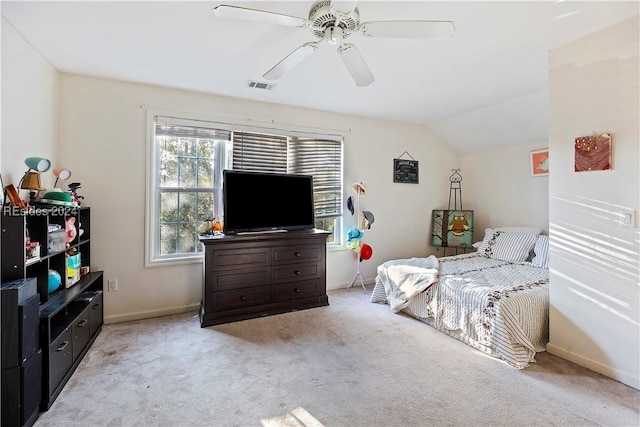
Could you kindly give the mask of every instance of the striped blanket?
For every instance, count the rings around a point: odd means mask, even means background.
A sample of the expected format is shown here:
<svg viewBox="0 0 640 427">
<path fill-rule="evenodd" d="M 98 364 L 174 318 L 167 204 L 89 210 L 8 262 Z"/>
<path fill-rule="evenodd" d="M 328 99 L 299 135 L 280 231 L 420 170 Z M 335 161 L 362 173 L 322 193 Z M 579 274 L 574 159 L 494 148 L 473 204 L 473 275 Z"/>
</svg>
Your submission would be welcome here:
<svg viewBox="0 0 640 427">
<path fill-rule="evenodd" d="M 535 361 L 535 352 L 545 351 L 548 340 L 548 269 L 534 267 L 529 264 L 516 264 L 479 256 L 475 254 L 439 258 L 439 280 L 425 291 L 412 297 L 403 311 L 472 346 L 494 356 L 501 358 L 513 367 L 522 368 Z M 388 303 L 383 276 L 377 276 L 371 302 Z"/>
</svg>

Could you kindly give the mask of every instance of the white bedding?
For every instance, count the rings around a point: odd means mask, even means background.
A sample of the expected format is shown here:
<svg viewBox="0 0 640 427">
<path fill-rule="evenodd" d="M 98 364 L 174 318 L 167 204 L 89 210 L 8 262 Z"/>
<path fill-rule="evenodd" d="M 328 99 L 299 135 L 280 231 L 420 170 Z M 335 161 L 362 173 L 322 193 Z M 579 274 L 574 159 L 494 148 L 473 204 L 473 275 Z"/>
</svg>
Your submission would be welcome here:
<svg viewBox="0 0 640 427">
<path fill-rule="evenodd" d="M 515 264 L 472 254 L 440 258 L 438 279 L 435 284 L 422 285 L 426 290 L 409 297 L 401 310 L 485 352 L 501 358 L 515 368 L 523 368 L 534 361 L 535 353 L 546 349 L 548 338 L 548 269 L 534 267 L 530 265 Z M 371 301 L 389 303 L 389 292 L 395 287 L 379 269 Z M 399 266 L 410 260 L 394 260 L 391 265 Z M 414 265 L 417 261 L 411 259 L 410 265 Z M 417 289 L 421 286 L 411 285 Z"/>
<path fill-rule="evenodd" d="M 411 298 L 424 290 L 437 280 L 439 272 L 438 268 L 439 262 L 435 256 L 431 256 L 427 258 L 415 258 L 400 260 L 393 260 L 384 263 L 377 267 L 377 272 L 384 287 L 387 301 L 393 311 L 397 313 L 408 305 Z"/>
</svg>

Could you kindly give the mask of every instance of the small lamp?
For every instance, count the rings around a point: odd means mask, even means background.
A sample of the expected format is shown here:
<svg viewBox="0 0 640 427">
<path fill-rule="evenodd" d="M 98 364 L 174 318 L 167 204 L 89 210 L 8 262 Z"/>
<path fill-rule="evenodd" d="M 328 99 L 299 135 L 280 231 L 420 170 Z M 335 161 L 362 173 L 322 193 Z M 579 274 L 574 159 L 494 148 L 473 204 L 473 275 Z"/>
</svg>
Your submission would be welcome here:
<svg viewBox="0 0 640 427">
<path fill-rule="evenodd" d="M 28 166 L 30 170 L 34 170 L 38 172 L 45 172 L 49 170 L 51 166 L 51 163 L 49 159 L 38 157 L 30 157 L 25 159 L 25 164 Z"/>
<path fill-rule="evenodd" d="M 30 202 L 32 205 L 36 198 L 39 190 L 44 190 L 44 187 L 42 185 L 39 172 L 27 171 L 20 184 L 20 188 L 23 189 L 29 190 Z"/>
<path fill-rule="evenodd" d="M 18 189 L 25 189 L 30 190 L 30 203 L 34 202 L 37 196 L 37 192 L 44 189 L 41 182 L 40 175 L 41 172 L 45 172 L 49 170 L 51 166 L 50 160 L 40 157 L 28 157 L 24 161 L 28 168 L 18 185 Z"/>
<path fill-rule="evenodd" d="M 57 188 L 57 184 L 59 179 L 64 181 L 68 179 L 72 176 L 71 171 L 70 171 L 66 169 L 57 167 L 59 168 L 53 168 L 53 173 L 56 178 L 54 185 L 54 188 Z"/>
</svg>

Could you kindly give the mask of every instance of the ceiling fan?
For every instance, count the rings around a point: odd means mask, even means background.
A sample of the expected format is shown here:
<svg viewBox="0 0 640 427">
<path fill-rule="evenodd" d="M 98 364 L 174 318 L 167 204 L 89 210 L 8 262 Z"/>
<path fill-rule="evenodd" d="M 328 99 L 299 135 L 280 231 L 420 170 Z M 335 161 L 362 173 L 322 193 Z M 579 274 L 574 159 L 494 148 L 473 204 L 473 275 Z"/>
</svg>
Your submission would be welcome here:
<svg viewBox="0 0 640 427">
<path fill-rule="evenodd" d="M 213 9 L 216 16 L 224 18 L 231 18 L 264 22 L 300 28 L 309 29 L 318 40 L 305 43 L 296 49 L 265 73 L 263 77 L 269 80 L 277 80 L 312 54 L 318 47 L 319 43 L 325 40 L 331 45 L 337 46 L 338 54 L 358 87 L 367 86 L 374 82 L 374 77 L 359 51 L 354 44 L 344 42 L 351 34 L 358 33 L 366 37 L 379 38 L 421 39 L 426 38 L 451 38 L 456 30 L 452 21 L 443 21 L 415 20 L 361 22 L 357 1 L 317 0 L 311 6 L 308 19 L 265 11 L 229 5 L 219 5 Z"/>
</svg>

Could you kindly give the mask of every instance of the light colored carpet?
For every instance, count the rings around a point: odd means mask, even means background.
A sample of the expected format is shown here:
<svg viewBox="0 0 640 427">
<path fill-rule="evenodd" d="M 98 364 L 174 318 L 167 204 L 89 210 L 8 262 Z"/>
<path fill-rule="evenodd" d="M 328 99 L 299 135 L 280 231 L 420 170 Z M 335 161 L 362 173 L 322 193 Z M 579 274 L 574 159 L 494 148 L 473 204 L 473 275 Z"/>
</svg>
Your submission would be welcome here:
<svg viewBox="0 0 640 427">
<path fill-rule="evenodd" d="M 390 426 L 640 426 L 640 392 L 634 389 L 546 353 L 537 354 L 538 363 L 525 370 L 516 370 L 408 316 L 393 314 L 387 305 L 372 304 L 361 289 L 330 291 L 330 306 L 204 328 L 194 313 L 105 326 L 89 352 L 49 411 L 42 413 L 35 426 Z"/>
</svg>

